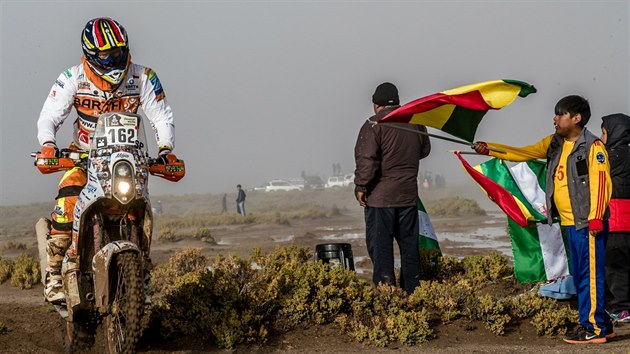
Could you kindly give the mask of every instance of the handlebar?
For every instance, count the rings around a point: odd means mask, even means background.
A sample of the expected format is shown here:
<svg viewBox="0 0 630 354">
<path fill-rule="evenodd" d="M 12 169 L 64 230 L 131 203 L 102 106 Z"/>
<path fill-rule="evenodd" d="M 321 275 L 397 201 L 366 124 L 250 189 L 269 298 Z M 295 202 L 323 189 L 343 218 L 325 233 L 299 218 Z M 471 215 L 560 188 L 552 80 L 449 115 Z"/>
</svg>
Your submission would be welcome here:
<svg viewBox="0 0 630 354">
<path fill-rule="evenodd" d="M 64 148 L 58 150 L 56 156 L 42 154 L 41 150 L 30 154 L 35 160 L 34 164 L 42 174 L 48 174 L 70 169 L 79 166 L 85 168 L 88 156 L 88 152 L 84 150 L 79 150 Z M 185 173 L 185 164 L 183 160 L 179 160 L 174 154 L 168 154 L 163 157 L 153 158 L 147 157 L 147 162 L 150 174 L 175 182 L 184 177 Z"/>
</svg>

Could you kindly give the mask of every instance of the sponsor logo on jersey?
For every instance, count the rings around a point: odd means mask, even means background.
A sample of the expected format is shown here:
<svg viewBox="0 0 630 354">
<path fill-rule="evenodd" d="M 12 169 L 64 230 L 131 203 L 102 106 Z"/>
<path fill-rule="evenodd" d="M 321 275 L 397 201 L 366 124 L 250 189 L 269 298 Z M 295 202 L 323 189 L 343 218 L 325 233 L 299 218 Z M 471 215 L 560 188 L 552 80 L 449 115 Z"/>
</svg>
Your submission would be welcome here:
<svg viewBox="0 0 630 354">
<path fill-rule="evenodd" d="M 69 69 L 67 71 L 66 69 L 64 73 L 67 78 L 71 78 L 72 76 L 72 74 Z"/>
<path fill-rule="evenodd" d="M 62 81 L 58 80 L 57 81 L 56 79 L 55 84 L 58 86 L 62 88 L 64 88 L 64 83 Z"/>
<path fill-rule="evenodd" d="M 156 74 L 152 69 L 148 69 L 147 76 L 153 86 L 153 90 L 156 97 L 159 102 L 163 97 L 163 89 L 159 80 Z"/>
<path fill-rule="evenodd" d="M 64 210 L 61 205 L 56 205 L 53 212 L 56 214 L 61 216 L 64 215 Z"/>
<path fill-rule="evenodd" d="M 89 82 L 83 81 L 78 83 L 78 89 L 81 90 L 89 90 L 90 88 L 91 87 Z"/>
</svg>

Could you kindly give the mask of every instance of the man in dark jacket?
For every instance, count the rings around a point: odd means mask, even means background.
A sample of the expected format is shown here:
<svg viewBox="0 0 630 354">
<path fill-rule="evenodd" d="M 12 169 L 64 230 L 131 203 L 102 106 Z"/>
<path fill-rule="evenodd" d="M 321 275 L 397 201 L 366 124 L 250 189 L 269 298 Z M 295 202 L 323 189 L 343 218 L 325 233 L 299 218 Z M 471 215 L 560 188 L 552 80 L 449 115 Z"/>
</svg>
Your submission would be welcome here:
<svg viewBox="0 0 630 354">
<path fill-rule="evenodd" d="M 238 184 L 237 187 L 237 197 L 236 201 L 237 207 L 237 211 L 240 215 L 245 216 L 246 216 L 245 206 L 244 208 L 245 203 L 246 195 L 240 184 Z"/>
<path fill-rule="evenodd" d="M 602 118 L 602 135 L 601 139 L 604 143 L 609 155 L 610 167 L 612 182 L 612 194 L 609 206 L 610 213 L 609 226 L 609 236 L 606 247 L 606 281 L 613 298 L 610 302 L 610 316 L 618 322 L 630 322 L 630 184 L 630 116 L 623 114 L 612 114 Z"/>
<path fill-rule="evenodd" d="M 375 115 L 368 119 L 361 128 L 355 146 L 355 197 L 364 209 L 366 228 L 366 242 L 369 254 L 373 264 L 373 280 L 375 284 L 383 283 L 395 286 L 393 239 L 397 241 L 401 256 L 400 286 L 410 295 L 418 285 L 420 274 L 418 239 L 419 234 L 417 205 L 418 199 L 417 179 L 420 159 L 424 158 L 430 154 L 430 143 L 428 137 L 419 133 L 427 131 L 425 126 L 401 124 L 405 130 L 393 126 L 373 124 L 378 120 L 400 106 L 397 87 L 390 83 L 383 83 L 377 87 L 372 99 Z M 407 129 L 417 130 L 418 133 L 408 131 Z"/>
</svg>

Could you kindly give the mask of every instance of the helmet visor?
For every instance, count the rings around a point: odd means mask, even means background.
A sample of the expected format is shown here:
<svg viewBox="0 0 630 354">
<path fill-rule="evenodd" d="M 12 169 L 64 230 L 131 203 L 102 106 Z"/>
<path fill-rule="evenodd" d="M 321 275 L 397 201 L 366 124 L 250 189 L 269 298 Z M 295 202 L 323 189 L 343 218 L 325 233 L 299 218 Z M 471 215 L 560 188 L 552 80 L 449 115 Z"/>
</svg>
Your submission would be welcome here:
<svg viewBox="0 0 630 354">
<path fill-rule="evenodd" d="M 126 66 L 127 62 L 127 57 L 128 51 L 126 47 L 120 47 L 98 52 L 94 57 L 94 63 L 104 69 L 122 69 Z"/>
</svg>

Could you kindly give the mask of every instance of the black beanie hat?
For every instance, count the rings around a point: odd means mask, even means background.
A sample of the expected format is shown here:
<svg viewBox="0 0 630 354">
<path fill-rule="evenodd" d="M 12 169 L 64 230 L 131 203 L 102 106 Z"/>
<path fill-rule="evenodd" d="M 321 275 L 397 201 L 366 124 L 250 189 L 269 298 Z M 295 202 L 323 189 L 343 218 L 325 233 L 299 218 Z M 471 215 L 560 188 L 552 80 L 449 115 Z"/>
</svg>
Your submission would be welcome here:
<svg viewBox="0 0 630 354">
<path fill-rule="evenodd" d="M 395 85 L 388 82 L 386 82 L 379 85 L 376 89 L 372 97 L 372 102 L 377 105 L 382 106 L 399 105 L 399 100 L 398 91 Z"/>
</svg>

